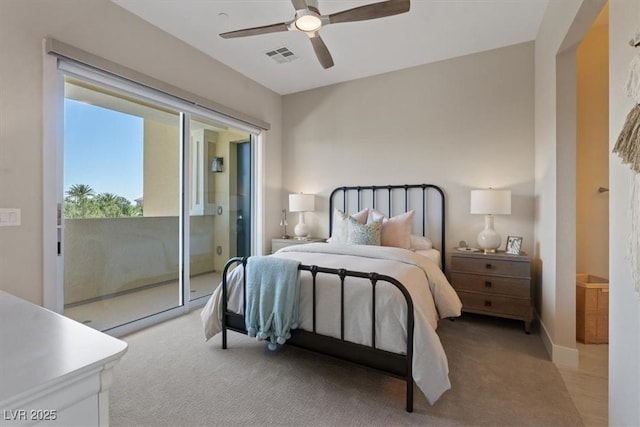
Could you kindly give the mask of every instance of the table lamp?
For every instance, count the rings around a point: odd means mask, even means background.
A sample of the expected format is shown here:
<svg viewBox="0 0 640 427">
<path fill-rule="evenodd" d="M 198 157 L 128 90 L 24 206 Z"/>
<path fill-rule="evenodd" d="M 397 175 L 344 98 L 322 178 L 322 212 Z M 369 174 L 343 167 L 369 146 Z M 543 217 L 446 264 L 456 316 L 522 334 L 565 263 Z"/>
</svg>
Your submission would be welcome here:
<svg viewBox="0 0 640 427">
<path fill-rule="evenodd" d="M 304 212 L 310 212 L 315 210 L 315 196 L 311 194 L 296 193 L 298 194 L 289 194 L 289 212 L 299 212 L 299 223 L 294 227 L 295 239 L 302 240 L 306 239 L 309 234 L 309 227 L 304 222 Z"/>
<path fill-rule="evenodd" d="M 485 190 L 472 190 L 470 202 L 470 214 L 485 214 L 485 227 L 478 235 L 477 241 L 480 248 L 483 249 L 485 254 L 491 253 L 495 253 L 501 244 L 501 236 L 494 230 L 494 215 L 511 215 L 511 190 L 495 190 L 490 188 Z"/>
</svg>

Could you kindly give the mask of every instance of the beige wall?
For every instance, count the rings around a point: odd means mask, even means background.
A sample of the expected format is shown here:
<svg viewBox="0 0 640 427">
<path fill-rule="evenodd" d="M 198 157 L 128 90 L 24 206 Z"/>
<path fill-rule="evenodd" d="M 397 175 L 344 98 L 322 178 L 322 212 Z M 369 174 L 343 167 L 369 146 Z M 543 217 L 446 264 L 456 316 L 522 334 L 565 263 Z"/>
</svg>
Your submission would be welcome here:
<svg viewBox="0 0 640 427">
<path fill-rule="evenodd" d="M 448 251 L 462 238 L 473 245 L 484 224 L 483 216 L 469 214 L 470 189 L 491 187 L 512 189 L 513 198 L 512 215 L 496 217 L 496 229 L 503 235 L 503 246 L 507 235 L 524 236 L 523 250 L 533 252 L 533 43 L 527 43 L 290 95 L 284 98 L 283 202 L 289 192 L 317 193 L 316 212 L 305 214 L 305 220 L 311 227 L 313 235 L 328 236 L 328 195 L 333 188 L 342 185 L 435 183 L 443 187 L 448 199 Z"/>
<path fill-rule="evenodd" d="M 143 213 L 145 217 L 166 216 L 178 217 L 180 210 L 180 147 L 179 120 L 176 116 L 176 124 L 173 126 L 146 119 L 144 120 L 143 187 Z"/>
<path fill-rule="evenodd" d="M 596 23 L 589 31 L 577 49 L 577 149 L 576 236 L 577 240 L 576 255 L 576 268 L 578 273 L 589 273 L 605 278 L 609 278 L 609 194 L 599 192 L 598 187 L 608 188 L 609 184 L 608 149 L 609 119 L 608 99 L 609 95 L 608 53 L 608 7 L 604 8 Z"/>
<path fill-rule="evenodd" d="M 535 42 L 535 86 L 536 90 L 535 111 L 536 249 L 536 267 L 537 287 L 543 336 L 544 342 L 554 361 L 564 364 L 577 365 L 578 357 L 575 341 L 576 203 L 576 71 L 575 50 L 602 8 L 604 1 L 586 2 L 573 0 L 560 2 L 549 2 Z"/>
<path fill-rule="evenodd" d="M 56 279 L 43 276 L 43 163 L 56 160 L 43 157 L 43 74 L 42 39 L 51 37 L 209 99 L 230 108 L 270 123 L 273 129 L 264 135 L 268 149 L 264 150 L 265 204 L 264 212 L 267 235 L 277 235 L 279 229 L 281 174 L 281 97 L 165 33 L 107 0 L 1 0 L 0 5 L 0 133 L 0 206 L 22 209 L 22 226 L 0 228 L 0 288 L 38 304 L 43 304 L 43 282 Z"/>
<path fill-rule="evenodd" d="M 609 369 L 609 426 L 640 426 L 640 296 L 634 289 L 630 268 L 629 255 L 627 251 L 626 240 L 631 230 L 628 212 L 632 174 L 629 167 L 622 165 L 617 155 L 610 155 L 609 172 L 610 196 L 610 320 Z M 627 114 L 633 105 L 633 101 L 625 96 L 624 86 L 628 73 L 630 61 L 639 52 L 628 45 L 629 40 L 637 30 L 640 20 L 640 3 L 635 0 L 609 0 L 610 19 L 609 48 L 609 119 L 610 123 L 609 144 L 609 153 L 613 147 Z"/>
</svg>

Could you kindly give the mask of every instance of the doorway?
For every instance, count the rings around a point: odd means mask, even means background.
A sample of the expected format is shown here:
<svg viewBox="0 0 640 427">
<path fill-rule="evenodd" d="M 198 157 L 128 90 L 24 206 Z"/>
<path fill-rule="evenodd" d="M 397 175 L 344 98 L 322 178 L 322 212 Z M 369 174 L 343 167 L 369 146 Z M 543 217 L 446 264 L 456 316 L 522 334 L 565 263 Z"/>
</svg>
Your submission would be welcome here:
<svg viewBox="0 0 640 427">
<path fill-rule="evenodd" d="M 608 425 L 608 284 L 605 294 L 600 292 L 592 278 L 599 277 L 598 282 L 609 278 L 609 84 L 609 29 L 608 4 L 605 5 L 575 50 L 575 95 L 575 263 L 574 280 L 566 284 L 574 288 L 575 308 L 575 336 L 579 359 L 577 369 L 559 368 L 569 392 L 586 425 Z"/>
<path fill-rule="evenodd" d="M 252 192 L 251 189 L 251 161 L 252 157 L 250 140 L 236 144 L 237 154 L 236 174 L 238 201 L 237 224 L 237 256 L 246 257 L 251 254 L 251 226 L 252 222 L 251 209 Z"/>
</svg>

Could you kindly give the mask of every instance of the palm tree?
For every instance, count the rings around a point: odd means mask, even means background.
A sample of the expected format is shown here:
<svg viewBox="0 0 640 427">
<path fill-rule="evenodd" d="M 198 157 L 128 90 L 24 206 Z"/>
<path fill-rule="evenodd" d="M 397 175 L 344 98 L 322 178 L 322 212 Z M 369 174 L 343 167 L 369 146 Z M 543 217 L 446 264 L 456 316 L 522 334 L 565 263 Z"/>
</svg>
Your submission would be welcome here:
<svg viewBox="0 0 640 427">
<path fill-rule="evenodd" d="M 98 203 L 103 205 L 116 204 L 117 202 L 118 197 L 121 197 L 115 194 L 111 193 L 101 193 L 96 196 L 94 200 Z"/>
<path fill-rule="evenodd" d="M 96 192 L 88 185 L 84 184 L 75 184 L 70 186 L 66 193 L 64 209 L 65 213 L 65 218 L 85 218 L 95 216 L 93 207 L 92 198 Z"/>
<path fill-rule="evenodd" d="M 84 184 L 75 184 L 70 186 L 70 188 L 66 191 L 66 195 L 74 202 L 78 204 L 93 197 L 95 194 L 94 190 L 88 185 Z"/>
<path fill-rule="evenodd" d="M 113 218 L 113 217 L 130 216 L 131 205 L 130 201 L 123 197 L 112 193 L 99 193 L 94 199 L 94 201 L 104 217 L 108 217 Z"/>
<path fill-rule="evenodd" d="M 64 214 L 65 218 L 114 218 L 119 217 L 142 216 L 142 206 L 135 206 L 126 198 L 113 193 L 100 193 L 96 195 L 94 190 L 88 185 L 84 184 L 75 184 L 70 186 L 66 193 L 64 208 Z"/>
</svg>

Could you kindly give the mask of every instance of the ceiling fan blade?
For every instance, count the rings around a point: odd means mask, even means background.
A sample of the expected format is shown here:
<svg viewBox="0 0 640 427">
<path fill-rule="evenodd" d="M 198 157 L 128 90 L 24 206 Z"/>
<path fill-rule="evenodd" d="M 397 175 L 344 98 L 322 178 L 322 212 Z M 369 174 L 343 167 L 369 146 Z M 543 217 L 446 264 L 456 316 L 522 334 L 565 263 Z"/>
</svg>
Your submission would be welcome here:
<svg viewBox="0 0 640 427">
<path fill-rule="evenodd" d="M 286 23 L 275 24 L 238 30 L 222 33 L 219 35 L 224 38 L 230 38 L 250 36 L 271 33 L 279 32 L 288 31 L 289 29 Z"/>
<path fill-rule="evenodd" d="M 305 0 L 291 0 L 292 3 L 296 11 L 299 10 L 307 9 L 307 4 Z"/>
<path fill-rule="evenodd" d="M 408 12 L 410 8 L 410 0 L 390 0 L 358 7 L 334 13 L 329 15 L 329 23 L 338 23 L 358 21 L 380 18 Z"/>
<path fill-rule="evenodd" d="M 291 0 L 292 3 L 296 11 L 303 10 L 307 10 L 312 11 L 320 15 L 320 12 L 318 8 L 318 1 L 316 0 Z"/>
<path fill-rule="evenodd" d="M 317 33 L 316 36 L 310 38 L 313 47 L 317 57 L 320 63 L 324 69 L 334 66 L 334 62 L 330 53 L 326 45 Z"/>
</svg>

